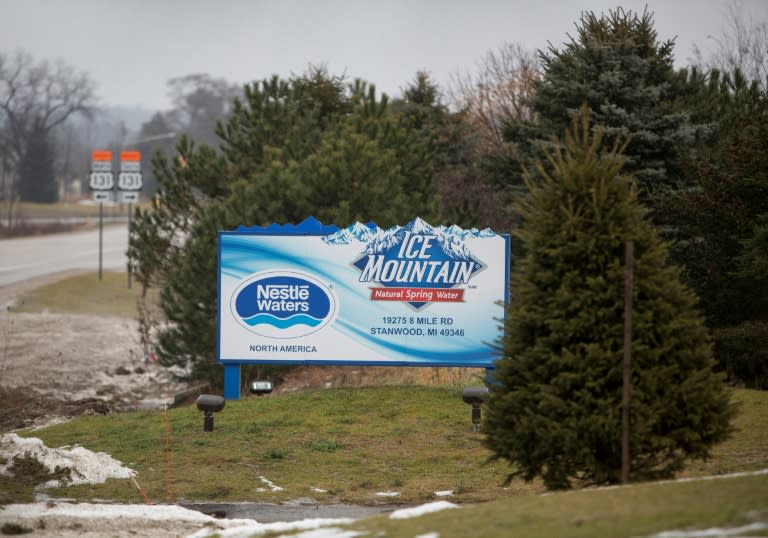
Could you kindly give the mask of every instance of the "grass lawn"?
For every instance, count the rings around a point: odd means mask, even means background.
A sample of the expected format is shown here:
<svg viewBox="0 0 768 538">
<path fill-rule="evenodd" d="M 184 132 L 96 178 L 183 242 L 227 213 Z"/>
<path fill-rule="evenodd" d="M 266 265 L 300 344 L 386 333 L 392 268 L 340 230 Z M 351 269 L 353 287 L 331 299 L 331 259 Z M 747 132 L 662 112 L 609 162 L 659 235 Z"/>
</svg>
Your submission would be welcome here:
<svg viewBox="0 0 768 538">
<path fill-rule="evenodd" d="M 22 219 L 27 218 L 57 218 L 80 217 L 98 217 L 99 213 L 99 204 L 86 201 L 86 203 L 78 203 L 74 201 L 69 202 L 61 201 L 60 203 L 48 204 L 25 202 L 19 202 L 15 208 L 15 214 Z M 104 216 L 127 216 L 128 212 L 128 205 L 112 203 L 113 204 L 104 204 L 103 211 Z"/>
<path fill-rule="evenodd" d="M 141 285 L 134 280 L 130 289 L 127 285 L 127 273 L 103 271 L 101 281 L 96 273 L 90 273 L 76 276 L 34 289 L 20 297 L 10 309 L 11 313 L 37 313 L 44 312 L 119 316 L 133 319 L 137 318 L 137 301 L 141 293 Z"/>
<path fill-rule="evenodd" d="M 489 453 L 482 445 L 482 433 L 472 433 L 469 407 L 461 401 L 461 384 L 438 386 L 387 386 L 317 389 L 230 401 L 215 417 L 215 431 L 204 434 L 202 414 L 193 407 L 100 416 L 82 416 L 73 421 L 21 434 L 41 438 L 48 446 L 79 445 L 93 451 L 105 452 L 138 472 L 136 479 L 152 501 L 277 502 L 310 497 L 321 503 L 370 503 L 421 504 L 443 499 L 465 506 L 415 519 L 396 520 L 380 517 L 357 521 L 348 528 L 374 536 L 409 537 L 438 533 L 441 538 L 464 536 L 586 537 L 647 536 L 664 530 L 740 526 L 761 523 L 733 536 L 768 536 L 768 474 L 732 477 L 727 474 L 768 469 L 768 392 L 736 389 L 733 397 L 740 407 L 733 438 L 715 447 L 709 460 L 691 462 L 681 476 L 691 478 L 714 476 L 718 479 L 636 484 L 625 487 L 546 493 L 541 483 L 516 481 L 503 486 L 510 467 L 501 462 L 486 464 Z M 24 297 L 20 310 L 78 311 L 86 304 L 88 312 L 134 316 L 137 290 L 127 290 L 123 274 L 108 274 L 104 286 L 93 286 L 93 276 L 78 277 Z M 131 480 L 112 480 L 100 485 L 84 485 L 47 490 L 48 495 L 79 500 L 103 499 L 140 504 L 145 500 Z M 0 477 L 0 502 L 21 502 L 33 499 L 33 485 Z M 166 417 L 170 434 L 170 468 L 166 451 Z M 437 497 L 436 492 L 453 491 L 451 497 Z M 83 299 L 89 289 L 97 296 Z"/>
<path fill-rule="evenodd" d="M 513 482 L 506 488 L 503 483 L 509 469 L 504 463 L 485 464 L 489 452 L 482 446 L 482 434 L 472 433 L 468 406 L 460 401 L 461 387 L 410 387 L 386 386 L 348 389 L 321 389 L 231 401 L 215 417 L 215 431 L 204 434 L 202 414 L 192 407 L 169 410 L 167 415 L 170 433 L 170 472 L 166 458 L 165 412 L 153 411 L 85 417 L 22 435 L 40 437 L 48 446 L 77 445 L 109 454 L 138 472 L 137 481 L 152 501 L 277 502 L 310 497 L 321 503 L 371 503 L 420 504 L 443 499 L 468 506 L 410 520 L 392 520 L 382 517 L 357 521 L 352 528 L 390 537 L 411 537 L 438 531 L 441 538 L 452 536 L 606 536 L 644 536 L 661 530 L 746 524 L 753 520 L 768 523 L 768 474 L 730 478 L 721 473 L 768 469 L 768 392 L 735 390 L 735 398 L 741 405 L 735 437 L 716 448 L 711 459 L 691 466 L 683 476 L 722 475 L 721 479 L 694 480 L 675 483 L 643 483 L 624 487 L 549 493 L 538 483 Z M 132 481 L 111 479 L 107 483 L 46 490 L 47 495 L 83 500 L 102 499 L 133 503 L 145 502 Z M 0 482 L 0 496 L 5 502 L 31 500 L 33 487 L 7 481 Z M 435 495 L 448 489 L 454 493 L 449 498 Z M 396 498 L 377 494 L 397 492 Z M 748 536 L 768 536 L 755 531 Z"/>
</svg>

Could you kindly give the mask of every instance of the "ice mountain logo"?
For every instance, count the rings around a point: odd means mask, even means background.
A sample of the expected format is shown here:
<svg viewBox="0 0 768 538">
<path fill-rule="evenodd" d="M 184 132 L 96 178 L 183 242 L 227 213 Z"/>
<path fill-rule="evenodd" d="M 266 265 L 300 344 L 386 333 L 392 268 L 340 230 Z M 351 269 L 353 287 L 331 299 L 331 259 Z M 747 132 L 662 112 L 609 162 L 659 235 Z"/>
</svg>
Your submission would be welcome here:
<svg viewBox="0 0 768 538">
<path fill-rule="evenodd" d="M 463 242 L 468 233 L 483 238 L 488 232 L 465 231 L 457 227 L 433 227 L 418 217 L 405 226 L 382 230 L 372 225 L 363 225 L 358 223 L 327 238 L 329 244 L 347 244 L 355 240 L 366 244 L 362 254 L 351 263 L 360 271 L 359 281 L 383 286 L 371 288 L 371 300 L 396 301 L 406 302 L 418 310 L 432 302 L 463 302 L 463 288 L 474 275 L 486 267 L 481 261 L 475 258 Z"/>
<path fill-rule="evenodd" d="M 232 297 L 230 308 L 238 322 L 249 331 L 259 335 L 271 338 L 295 338 L 309 335 L 320 330 L 335 319 L 338 303 L 332 289 L 310 275 L 289 271 L 270 271 L 250 275 L 238 287 Z"/>
</svg>

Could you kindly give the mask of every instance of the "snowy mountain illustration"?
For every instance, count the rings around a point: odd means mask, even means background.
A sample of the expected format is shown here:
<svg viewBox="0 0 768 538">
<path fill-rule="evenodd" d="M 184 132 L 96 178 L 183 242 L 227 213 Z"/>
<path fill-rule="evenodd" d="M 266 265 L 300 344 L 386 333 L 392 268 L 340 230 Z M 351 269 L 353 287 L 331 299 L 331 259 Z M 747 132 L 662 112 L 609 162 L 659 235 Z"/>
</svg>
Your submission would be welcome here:
<svg viewBox="0 0 768 538">
<path fill-rule="evenodd" d="M 443 225 L 435 227 L 418 217 L 404 226 L 394 226 L 385 230 L 380 228 L 374 223 L 363 224 L 358 222 L 333 234 L 323 237 L 323 241 L 330 245 L 337 245 L 350 244 L 355 242 L 367 244 L 364 250 L 365 254 L 379 254 L 387 252 L 401 243 L 407 232 L 416 235 L 434 235 L 442 251 L 450 258 L 462 260 L 468 260 L 472 258 L 471 254 L 462 241 L 469 237 L 480 238 L 497 236 L 489 227 L 481 231 L 474 228 L 466 230 L 454 224 L 449 227 Z"/>
<path fill-rule="evenodd" d="M 355 242 L 362 242 L 366 243 L 372 240 L 381 230 L 373 222 L 367 225 L 357 222 L 352 225 L 333 234 L 323 237 L 323 241 L 330 245 L 336 245 L 349 244 Z"/>
</svg>

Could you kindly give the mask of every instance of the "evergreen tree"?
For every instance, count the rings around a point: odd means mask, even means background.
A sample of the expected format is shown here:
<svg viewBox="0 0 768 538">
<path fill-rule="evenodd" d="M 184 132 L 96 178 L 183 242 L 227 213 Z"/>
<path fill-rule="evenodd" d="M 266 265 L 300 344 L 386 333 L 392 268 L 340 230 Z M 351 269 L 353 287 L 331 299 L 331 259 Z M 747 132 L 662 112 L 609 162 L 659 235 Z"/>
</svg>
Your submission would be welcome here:
<svg viewBox="0 0 768 538">
<path fill-rule="evenodd" d="M 768 308 L 765 302 L 755 300 L 755 275 L 738 274 L 738 259 L 742 254 L 744 243 L 753 235 L 762 215 L 767 215 L 768 199 L 768 99 L 756 95 L 751 104 L 737 114 L 731 113 L 729 126 L 721 128 L 717 144 L 706 146 L 707 151 L 690 164 L 686 176 L 688 188 L 677 193 L 666 201 L 670 215 L 664 217 L 676 226 L 674 252 L 686 266 L 685 276 L 702 300 L 702 305 L 713 327 L 736 324 L 742 321 L 759 317 L 768 319 Z"/>
<path fill-rule="evenodd" d="M 438 85 L 434 83 L 426 72 L 419 71 L 415 78 L 403 91 L 403 99 L 395 101 L 392 106 L 394 113 L 414 131 L 419 140 L 429 151 L 432 156 L 433 175 L 433 187 L 439 195 L 441 222 L 455 224 L 466 228 L 475 227 L 479 228 L 490 227 L 498 230 L 507 228 L 510 224 L 504 217 L 500 201 L 488 184 L 483 180 L 481 166 L 483 160 L 480 156 L 481 136 L 479 130 L 469 122 L 466 112 L 450 112 L 445 104 Z"/>
<path fill-rule="evenodd" d="M 698 158 L 690 163 L 685 178 L 687 187 L 668 197 L 661 213 L 666 221 L 675 224 L 675 242 L 672 253 L 686 267 L 683 276 L 699 296 L 709 324 L 713 331 L 718 368 L 728 373 L 729 381 L 755 388 L 768 388 L 768 302 L 765 262 L 768 197 L 768 99 L 758 91 L 754 82 L 752 89 L 725 88 L 721 100 L 730 104 L 722 107 L 725 120 L 719 128 L 716 142 L 704 146 Z"/>
<path fill-rule="evenodd" d="M 51 141 L 49 132 L 36 127 L 28 138 L 28 145 L 20 163 L 20 179 L 19 192 L 21 201 L 44 203 L 56 203 L 59 198 L 59 189 L 55 174 L 54 163 L 54 147 Z"/>
<path fill-rule="evenodd" d="M 679 281 L 679 269 L 667 262 L 667 248 L 643 214 L 632 177 L 619 174 L 624 161 L 618 139 L 606 147 L 602 131 L 591 131 L 589 116 L 584 108 L 581 119 L 545 152 L 547 163 L 537 162 L 537 181 L 525 174 L 529 194 L 518 208 L 524 224 L 517 234 L 524 246 L 525 256 L 514 269 L 511 284 L 513 296 L 506 320 L 506 331 L 485 422 L 486 444 L 497 458 L 507 459 L 527 481 L 541 475 L 548 488 L 566 488 L 578 484 L 618 483 L 621 471 L 624 243 L 634 241 L 635 258 L 633 308 L 631 435 L 631 475 L 634 480 L 668 477 L 682 468 L 686 458 L 705 458 L 712 445 L 728 437 L 732 412 L 727 388 L 714 372 L 707 330 L 696 309 L 696 296 Z"/>
<path fill-rule="evenodd" d="M 160 187 L 157 207 L 147 211 L 137 211 L 131 231 L 131 254 L 136 263 L 136 277 L 142 284 L 160 287 L 160 306 L 167 323 L 157 330 L 157 355 L 163 365 L 190 367 L 190 377 L 206 379 L 217 385 L 221 380 L 221 367 L 215 363 L 216 285 L 216 243 L 218 231 L 273 223 L 297 223 L 312 215 L 327 223 L 347 225 L 356 220 L 376 222 L 384 227 L 420 216 L 428 220 L 434 218 L 437 205 L 431 184 L 431 164 L 429 150 L 420 142 L 413 129 L 391 115 L 386 97 L 377 98 L 374 87 L 359 81 L 348 87 L 322 70 L 312 69 L 306 74 L 287 81 L 275 78 L 246 86 L 244 101 L 235 101 L 231 115 L 217 129 L 221 142 L 218 152 L 183 138 L 177 148 L 178 156 L 172 161 L 156 155 L 154 166 Z"/>
<path fill-rule="evenodd" d="M 688 115 L 677 107 L 672 41 L 659 42 L 651 14 L 646 11 L 641 14 L 619 8 L 599 17 L 593 12 L 583 13 L 577 27 L 576 35 L 560 49 L 552 45 L 541 56 L 543 76 L 534 82 L 535 90 L 530 103 L 536 119 L 535 123 L 519 121 L 509 122 L 505 132 L 508 140 L 517 144 L 519 155 L 517 161 L 528 167 L 535 158 L 542 158 L 540 140 L 546 144 L 568 126 L 570 117 L 585 103 L 589 106 L 591 123 L 601 128 L 608 145 L 620 138 L 628 141 L 624 153 L 627 159 L 625 170 L 633 175 L 638 184 L 640 197 L 649 202 L 654 191 L 672 186 L 680 173 L 679 160 L 681 153 L 694 138 L 697 130 L 690 125 Z M 513 164 L 511 172 L 508 176 L 513 184 L 520 182 L 521 177 Z"/>
</svg>

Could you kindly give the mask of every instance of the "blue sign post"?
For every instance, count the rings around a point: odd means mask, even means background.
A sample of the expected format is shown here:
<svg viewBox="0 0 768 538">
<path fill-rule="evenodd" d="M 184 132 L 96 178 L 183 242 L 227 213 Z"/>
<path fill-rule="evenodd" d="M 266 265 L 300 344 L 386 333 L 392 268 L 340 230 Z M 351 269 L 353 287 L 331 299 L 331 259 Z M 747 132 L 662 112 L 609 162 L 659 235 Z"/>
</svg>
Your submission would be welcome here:
<svg viewBox="0 0 768 538">
<path fill-rule="evenodd" d="M 374 224 L 355 223 L 347 228 L 325 225 L 311 217 L 299 224 L 243 228 L 219 232 L 217 359 L 225 368 L 225 399 L 239 399 L 241 364 L 308 364 L 493 367 L 508 296 L 509 237 L 492 231 L 431 225 L 418 218 L 405 225 L 382 229 Z"/>
</svg>

